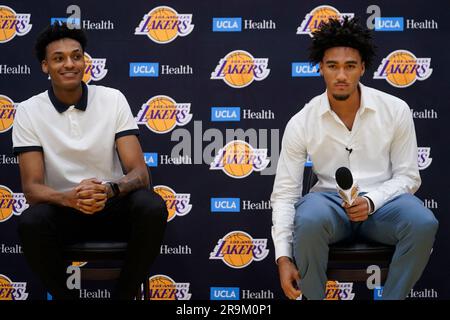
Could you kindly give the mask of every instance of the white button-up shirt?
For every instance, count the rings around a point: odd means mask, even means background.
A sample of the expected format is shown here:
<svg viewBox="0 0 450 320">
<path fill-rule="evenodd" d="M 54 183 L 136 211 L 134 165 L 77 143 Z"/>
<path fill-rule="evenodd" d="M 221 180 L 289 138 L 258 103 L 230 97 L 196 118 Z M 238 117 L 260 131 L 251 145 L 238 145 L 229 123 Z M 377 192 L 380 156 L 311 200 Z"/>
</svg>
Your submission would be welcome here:
<svg viewBox="0 0 450 320">
<path fill-rule="evenodd" d="M 301 199 L 304 168 L 307 155 L 310 155 L 313 165 L 313 169 L 319 180 L 310 191 L 336 191 L 335 173 L 337 168 L 344 166 L 351 170 L 354 180 L 358 183 L 361 192 L 369 192 L 365 195 L 373 201 L 376 211 L 388 201 L 403 193 L 414 193 L 419 187 L 421 183 L 418 166 L 417 143 L 412 115 L 406 102 L 389 94 L 359 84 L 361 91 L 361 100 L 351 132 L 331 108 L 326 92 L 314 98 L 301 110 L 291 118 L 286 127 L 282 142 L 282 148 L 278 164 L 271 201 L 273 212 L 272 219 L 273 223 L 272 236 L 274 242 L 276 259 L 282 256 L 292 257 L 292 247 L 295 209 L 293 205 Z M 352 153 L 346 150 L 352 148 Z"/>
</svg>

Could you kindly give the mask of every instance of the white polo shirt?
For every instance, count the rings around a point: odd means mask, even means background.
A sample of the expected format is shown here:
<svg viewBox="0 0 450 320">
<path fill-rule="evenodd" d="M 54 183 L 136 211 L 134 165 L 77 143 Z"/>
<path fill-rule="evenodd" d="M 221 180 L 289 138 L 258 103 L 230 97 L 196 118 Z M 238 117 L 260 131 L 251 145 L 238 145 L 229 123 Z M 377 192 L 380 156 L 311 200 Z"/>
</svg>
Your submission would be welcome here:
<svg viewBox="0 0 450 320">
<path fill-rule="evenodd" d="M 85 179 L 94 177 L 104 181 L 116 180 L 124 175 L 120 163 L 115 144 L 115 140 L 124 135 L 139 135 L 138 127 L 125 96 L 118 90 L 102 86 L 88 85 L 82 83 L 83 89 L 82 98 L 77 105 L 67 106 L 58 101 L 51 88 L 19 104 L 17 108 L 14 121 L 12 137 L 14 154 L 37 150 L 43 152 L 45 167 L 45 184 L 54 189 L 61 192 L 68 191 Z"/>
</svg>

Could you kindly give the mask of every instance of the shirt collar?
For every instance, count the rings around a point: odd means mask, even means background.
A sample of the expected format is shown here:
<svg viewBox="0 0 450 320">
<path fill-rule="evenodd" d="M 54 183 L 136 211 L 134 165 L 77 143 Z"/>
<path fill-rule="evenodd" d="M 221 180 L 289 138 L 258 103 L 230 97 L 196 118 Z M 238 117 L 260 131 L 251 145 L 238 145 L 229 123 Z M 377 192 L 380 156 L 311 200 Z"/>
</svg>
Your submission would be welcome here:
<svg viewBox="0 0 450 320">
<path fill-rule="evenodd" d="M 358 85 L 361 91 L 360 112 L 361 115 L 366 109 L 370 109 L 371 110 L 376 111 L 376 109 L 374 101 L 372 98 L 370 93 L 366 86 L 365 86 L 361 83 L 358 84 Z M 319 107 L 319 115 L 321 116 L 327 112 L 331 112 L 331 108 L 327 94 L 327 91 L 322 95 Z"/>
<path fill-rule="evenodd" d="M 49 87 L 48 93 L 50 100 L 55 108 L 59 113 L 62 113 L 66 111 L 71 105 L 69 105 L 65 104 L 58 100 L 58 99 L 55 95 L 53 89 L 53 87 Z M 75 104 L 75 108 L 76 108 L 82 111 L 85 111 L 87 107 L 88 97 L 88 89 L 87 85 L 83 82 L 81 82 L 82 88 L 82 95 L 79 101 Z"/>
</svg>

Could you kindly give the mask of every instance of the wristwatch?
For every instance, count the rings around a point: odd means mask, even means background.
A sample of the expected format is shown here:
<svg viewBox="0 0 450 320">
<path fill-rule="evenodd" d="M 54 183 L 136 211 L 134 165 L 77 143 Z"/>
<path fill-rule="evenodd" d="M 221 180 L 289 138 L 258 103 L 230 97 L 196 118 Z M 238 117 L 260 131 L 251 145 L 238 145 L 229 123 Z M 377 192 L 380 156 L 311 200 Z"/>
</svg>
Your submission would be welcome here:
<svg viewBox="0 0 450 320">
<path fill-rule="evenodd" d="M 118 184 L 114 182 L 107 182 L 107 184 L 109 184 L 111 188 L 113 195 L 113 197 L 115 197 L 119 195 L 120 194 L 120 190 Z"/>
</svg>

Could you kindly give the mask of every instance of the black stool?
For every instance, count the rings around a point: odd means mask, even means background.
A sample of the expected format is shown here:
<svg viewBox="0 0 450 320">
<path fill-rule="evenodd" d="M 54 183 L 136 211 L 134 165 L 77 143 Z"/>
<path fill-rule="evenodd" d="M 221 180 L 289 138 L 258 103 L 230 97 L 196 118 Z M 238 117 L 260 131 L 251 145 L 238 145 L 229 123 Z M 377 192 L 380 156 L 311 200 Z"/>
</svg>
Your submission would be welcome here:
<svg viewBox="0 0 450 320">
<path fill-rule="evenodd" d="M 63 251 L 63 256 L 65 260 L 73 262 L 74 261 L 86 262 L 95 261 L 119 261 L 125 259 L 127 248 L 127 242 L 81 242 L 75 244 L 66 246 Z M 118 279 L 120 272 L 120 268 L 116 267 L 104 268 L 89 267 L 81 267 L 81 281 L 86 280 L 97 280 L 101 281 Z M 149 300 L 149 283 L 147 279 L 143 282 L 143 294 L 144 300 Z M 140 289 L 136 295 L 137 300 L 142 300 L 142 293 Z"/>
<path fill-rule="evenodd" d="M 395 249 L 395 247 L 373 242 L 367 242 L 355 241 L 357 242 L 345 243 L 338 243 L 330 245 L 327 273 L 328 279 L 340 281 L 363 282 L 368 278 L 367 270 L 367 266 L 376 265 L 380 267 L 381 275 L 380 282 L 385 282 L 388 271 L 388 267 Z"/>
</svg>

